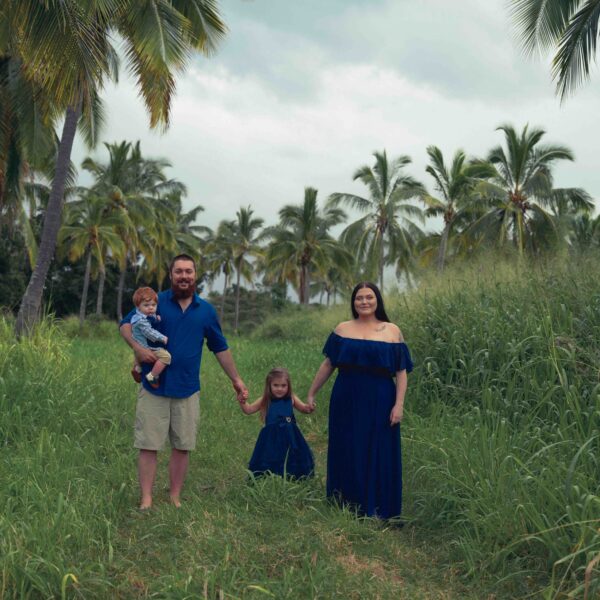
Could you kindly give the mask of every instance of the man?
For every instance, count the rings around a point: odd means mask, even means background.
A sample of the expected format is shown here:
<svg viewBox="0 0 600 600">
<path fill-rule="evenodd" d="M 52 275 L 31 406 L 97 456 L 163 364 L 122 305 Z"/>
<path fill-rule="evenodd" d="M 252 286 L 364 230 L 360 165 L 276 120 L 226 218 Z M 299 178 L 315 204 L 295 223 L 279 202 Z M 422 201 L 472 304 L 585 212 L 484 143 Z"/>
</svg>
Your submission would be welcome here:
<svg viewBox="0 0 600 600">
<path fill-rule="evenodd" d="M 170 266 L 171 289 L 158 294 L 158 313 L 160 317 L 160 330 L 168 339 L 168 348 L 173 360 L 160 377 L 158 388 L 151 387 L 145 376 L 149 371 L 156 358 L 152 350 L 143 347 L 133 339 L 130 322 L 133 311 L 122 320 L 120 328 L 121 335 L 132 348 L 143 367 L 142 382 L 137 399 L 134 447 L 139 449 L 138 474 L 141 491 L 140 510 L 148 510 L 152 505 L 152 490 L 157 468 L 157 452 L 169 437 L 172 450 L 169 465 L 170 491 L 171 502 L 177 507 L 181 506 L 180 497 L 189 462 L 189 451 L 195 448 L 197 423 L 199 413 L 200 367 L 204 337 L 208 347 L 215 355 L 222 368 L 231 380 L 239 402 L 244 403 L 248 396 L 248 390 L 237 372 L 235 364 L 224 337 L 214 308 L 195 293 L 196 283 L 196 270 L 193 258 L 182 253 L 173 259 Z"/>
</svg>

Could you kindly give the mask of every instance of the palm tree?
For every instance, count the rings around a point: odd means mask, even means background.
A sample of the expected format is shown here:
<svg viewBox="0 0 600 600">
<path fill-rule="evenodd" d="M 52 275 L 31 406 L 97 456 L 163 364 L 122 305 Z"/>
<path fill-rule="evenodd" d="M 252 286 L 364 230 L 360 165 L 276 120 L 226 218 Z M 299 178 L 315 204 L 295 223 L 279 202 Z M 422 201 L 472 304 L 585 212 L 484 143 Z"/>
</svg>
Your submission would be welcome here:
<svg viewBox="0 0 600 600">
<path fill-rule="evenodd" d="M 342 233 L 342 240 L 355 249 L 357 258 L 366 257 L 368 270 L 377 270 L 382 294 L 384 286 L 384 265 L 394 263 L 400 254 L 412 255 L 415 237 L 422 231 L 411 219 L 415 218 L 423 220 L 423 213 L 420 208 L 409 203 L 410 199 L 425 194 L 425 187 L 411 176 L 403 174 L 403 168 L 411 162 L 410 157 L 403 155 L 390 162 L 384 149 L 383 153 L 375 152 L 375 166 L 362 166 L 353 175 L 353 180 L 359 180 L 366 185 L 369 191 L 369 198 L 347 193 L 333 193 L 329 200 L 331 207 L 344 203 L 367 214 L 362 218 L 349 225 Z"/>
<path fill-rule="evenodd" d="M 582 252 L 586 252 L 593 248 L 598 248 L 600 245 L 600 216 L 593 217 L 589 214 L 581 214 L 576 217 L 573 224 L 571 239 L 571 246 L 577 251 Z"/>
<path fill-rule="evenodd" d="M 141 232 L 150 228 L 155 220 L 155 205 L 160 196 L 172 192 L 186 193 L 185 186 L 176 180 L 168 179 L 163 170 L 171 166 L 170 162 L 164 159 L 149 159 L 142 156 L 139 140 L 135 144 L 124 141 L 113 144 L 104 144 L 108 152 L 108 163 L 99 162 L 90 157 L 83 160 L 82 167 L 93 175 L 95 182 L 93 188 L 95 194 L 106 198 L 106 210 L 119 210 L 121 219 L 118 232 L 128 250 L 120 262 L 120 273 L 117 294 L 117 318 L 122 319 L 122 300 L 126 274 L 129 267 L 138 263 L 140 250 L 139 237 Z"/>
<path fill-rule="evenodd" d="M 48 201 L 49 188 L 45 182 L 51 181 L 55 168 L 55 162 L 58 140 L 51 120 L 44 118 L 46 108 L 38 86 L 24 77 L 21 62 L 10 56 L 1 56 L 0 61 L 0 223 L 6 223 L 11 233 L 17 227 L 24 240 L 31 269 L 36 265 L 38 243 L 34 221 Z M 65 194 L 71 193 L 76 173 L 74 167 L 70 163 Z"/>
<path fill-rule="evenodd" d="M 522 256 L 524 252 L 527 242 L 534 242 L 529 230 L 531 215 L 535 215 L 537 220 L 545 221 L 547 226 L 556 231 L 556 223 L 551 214 L 545 209 L 559 196 L 575 210 L 585 209 L 590 206 L 590 199 L 586 192 L 578 188 L 554 189 L 551 168 L 557 160 L 574 160 L 573 152 L 565 146 L 539 144 L 545 134 L 545 130 L 525 126 L 519 135 L 513 127 L 506 124 L 496 128 L 504 133 L 506 150 L 499 145 L 489 152 L 486 161 L 475 161 L 474 165 L 481 170 L 479 175 L 487 177 L 487 182 L 479 184 L 479 188 L 489 207 L 488 211 L 472 225 L 471 230 L 480 232 L 486 237 L 495 237 L 500 245 L 511 239 Z"/>
<path fill-rule="evenodd" d="M 537 247 L 545 246 L 565 250 L 570 246 L 578 244 L 581 231 L 581 226 L 585 221 L 585 216 L 589 219 L 594 208 L 593 200 L 585 191 L 578 189 L 571 190 L 566 192 L 562 189 L 554 189 L 544 203 L 546 210 L 552 217 L 552 228 L 548 224 L 548 220 L 539 218 L 534 214 L 530 222 L 531 236 Z"/>
<path fill-rule="evenodd" d="M 272 239 L 267 252 L 267 264 L 277 267 L 280 282 L 292 277 L 297 288 L 300 304 L 309 304 L 311 273 L 319 270 L 323 271 L 333 264 L 337 264 L 342 268 L 352 263 L 352 256 L 346 248 L 329 234 L 329 228 L 344 222 L 346 218 L 345 213 L 338 208 L 330 206 L 320 211 L 317 205 L 317 190 L 310 187 L 305 188 L 304 201 L 302 205 L 286 205 L 279 212 L 280 224 L 265 231 L 265 236 Z"/>
<path fill-rule="evenodd" d="M 316 276 L 316 280 L 311 285 L 311 297 L 319 293 L 320 295 L 319 303 L 322 303 L 322 297 L 324 293 L 326 297 L 326 306 L 329 306 L 333 297 L 334 304 L 338 290 L 348 290 L 352 288 L 352 274 L 350 264 L 345 265 L 331 264 L 323 271 L 319 271 Z"/>
<path fill-rule="evenodd" d="M 67 255 L 70 261 L 75 262 L 84 257 L 86 264 L 79 316 L 80 326 L 84 323 L 90 277 L 94 260 L 100 273 L 104 270 L 104 262 L 107 251 L 116 256 L 125 254 L 125 247 L 116 230 L 119 223 L 117 215 L 106 212 L 106 204 L 104 199 L 89 194 L 80 200 L 67 204 L 65 223 L 61 228 L 58 239 L 59 243 L 59 252 Z"/>
<path fill-rule="evenodd" d="M 475 177 L 479 174 L 480 169 L 473 165 L 466 164 L 466 157 L 464 151 L 460 150 L 455 152 L 449 171 L 445 164 L 442 152 L 438 147 L 432 145 L 426 149 L 431 163 L 425 168 L 435 181 L 435 187 L 442 197 L 437 198 L 425 193 L 421 198 L 427 207 L 425 212 L 426 216 L 432 216 L 443 215 L 444 227 L 440 238 L 437 259 L 437 269 L 441 272 L 444 267 L 449 237 L 457 220 L 469 207 L 473 191 L 477 181 Z"/>
<path fill-rule="evenodd" d="M 205 254 L 203 258 L 206 266 L 209 272 L 209 279 L 212 283 L 219 275 L 223 275 L 224 281 L 220 307 L 219 311 L 221 323 L 223 321 L 226 295 L 228 286 L 234 267 L 234 257 L 233 250 L 234 240 L 233 221 L 222 220 L 219 224 L 215 232 L 211 232 L 205 246 Z"/>
<path fill-rule="evenodd" d="M 240 208 L 236 213 L 236 219 L 232 224 L 232 242 L 233 262 L 236 272 L 236 285 L 234 329 L 237 333 L 239 322 L 240 281 L 242 276 L 250 283 L 254 269 L 252 263 L 247 259 L 250 257 L 258 257 L 261 253 L 261 248 L 257 235 L 258 230 L 263 226 L 264 220 L 261 218 L 253 218 L 253 211 L 249 205 L 247 208 Z"/>
<path fill-rule="evenodd" d="M 38 259 L 20 308 L 16 326 L 17 335 L 30 328 L 37 318 L 46 277 L 54 252 L 62 215 L 63 195 L 74 137 L 80 117 L 87 125 L 84 132 L 91 145 L 96 141 L 101 114 L 98 94 L 107 80 L 116 74 L 118 59 L 112 44 L 114 32 L 123 40 L 126 60 L 137 78 L 137 83 L 149 113 L 151 127 L 168 125 L 171 101 L 175 86 L 173 70 L 182 70 L 192 50 L 209 53 L 225 32 L 214 2 L 206 0 L 149 0 L 143 3 L 127 0 L 112 2 L 105 1 L 41 3 L 34 0 L 23 0 L 17 3 L 4 3 L 0 8 L 0 18 L 7 33 L 0 42 L 0 54 L 12 56 L 21 61 L 24 76 L 38 85 L 54 114 L 61 112 L 66 116 L 59 146 L 49 202 L 46 210 Z"/>
<path fill-rule="evenodd" d="M 139 237 L 139 247 L 140 253 L 143 258 L 140 275 L 148 280 L 155 278 L 161 290 L 168 274 L 168 266 L 172 257 L 179 253 L 186 253 L 198 261 L 201 256 L 201 249 L 205 242 L 201 235 L 211 232 L 208 227 L 193 224 L 199 213 L 204 210 L 200 205 L 184 213 L 181 196 L 183 192 L 175 191 L 159 197 L 154 201 L 154 220 L 152 224 L 143 230 Z"/>
<path fill-rule="evenodd" d="M 516 22 L 525 52 L 530 54 L 535 50 L 545 51 L 551 48 L 556 50 L 552 64 L 552 75 L 557 85 L 557 94 L 563 99 L 589 77 L 591 64 L 595 56 L 600 16 L 600 0 L 515 0 L 511 0 L 511 13 Z"/>
</svg>

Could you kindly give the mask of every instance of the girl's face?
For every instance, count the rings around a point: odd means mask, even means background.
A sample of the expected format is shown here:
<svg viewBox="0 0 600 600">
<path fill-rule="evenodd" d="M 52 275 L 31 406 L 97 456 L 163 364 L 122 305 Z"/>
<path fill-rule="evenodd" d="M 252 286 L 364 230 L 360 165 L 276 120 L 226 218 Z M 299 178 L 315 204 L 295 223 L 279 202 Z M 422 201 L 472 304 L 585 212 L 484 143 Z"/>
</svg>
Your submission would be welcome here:
<svg viewBox="0 0 600 600">
<path fill-rule="evenodd" d="M 377 301 L 374 291 L 367 287 L 359 289 L 355 297 L 354 303 L 354 307 L 359 316 L 370 316 L 374 314 L 377 308 Z"/>
<path fill-rule="evenodd" d="M 157 307 L 157 303 L 153 300 L 145 300 L 140 303 L 139 308 L 140 312 L 145 315 L 155 315 Z"/>
<path fill-rule="evenodd" d="M 271 380 L 270 387 L 272 397 L 277 398 L 281 398 L 285 397 L 288 393 L 289 387 L 288 381 L 283 377 L 278 377 Z"/>
</svg>

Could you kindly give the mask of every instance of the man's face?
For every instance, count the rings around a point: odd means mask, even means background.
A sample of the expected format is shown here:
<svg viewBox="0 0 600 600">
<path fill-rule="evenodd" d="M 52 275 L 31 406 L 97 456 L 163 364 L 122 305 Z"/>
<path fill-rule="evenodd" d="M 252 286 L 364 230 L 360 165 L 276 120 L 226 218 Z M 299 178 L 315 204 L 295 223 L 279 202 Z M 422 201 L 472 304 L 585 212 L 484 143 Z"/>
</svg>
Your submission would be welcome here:
<svg viewBox="0 0 600 600">
<path fill-rule="evenodd" d="M 195 290 L 195 286 L 196 274 L 193 261 L 184 260 L 177 260 L 174 264 L 170 274 L 171 282 L 171 287 L 176 297 L 183 298 L 189 297 L 193 295 Z"/>
</svg>

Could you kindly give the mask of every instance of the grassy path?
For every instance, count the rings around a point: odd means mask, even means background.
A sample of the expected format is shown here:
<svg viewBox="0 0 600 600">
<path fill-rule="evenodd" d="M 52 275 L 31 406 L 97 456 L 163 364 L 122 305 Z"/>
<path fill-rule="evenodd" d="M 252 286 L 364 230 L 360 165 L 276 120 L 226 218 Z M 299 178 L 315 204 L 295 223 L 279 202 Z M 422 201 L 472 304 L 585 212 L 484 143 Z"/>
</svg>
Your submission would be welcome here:
<svg viewBox="0 0 600 600">
<path fill-rule="evenodd" d="M 128 567 L 117 574 L 123 590 L 134 588 L 139 596 L 189 597 L 292 598 L 482 598 L 481 590 L 469 593 L 452 570 L 444 566 L 450 555 L 444 544 L 410 526 L 401 531 L 384 528 L 372 519 L 357 520 L 354 515 L 328 504 L 324 498 L 326 438 L 326 392 L 322 396 L 320 413 L 298 419 L 316 454 L 318 476 L 312 482 L 290 483 L 274 477 L 249 484 L 245 468 L 260 426 L 259 419 L 242 415 L 227 382 L 209 352 L 204 359 L 199 446 L 192 459 L 183 510 L 174 510 L 167 502 L 166 452 L 161 455 L 156 507 L 149 515 L 127 509 L 121 520 L 114 550 Z M 241 372 L 247 380 L 254 397 L 260 394 L 264 374 L 272 365 L 285 363 L 293 372 L 295 385 L 304 392 L 320 358 L 319 348 L 298 345 L 233 340 L 233 349 Z M 133 506 L 138 495 L 135 487 L 127 494 Z M 135 386 L 125 384 L 126 396 L 134 393 Z M 129 480 L 134 487 L 133 464 Z"/>
<path fill-rule="evenodd" d="M 323 394 L 318 413 L 298 420 L 315 451 L 319 475 L 309 483 L 290 483 L 273 477 L 249 484 L 245 468 L 260 426 L 259 419 L 242 415 L 226 379 L 208 352 L 204 360 L 199 445 L 193 455 L 181 510 L 167 504 L 166 452 L 161 454 L 154 509 L 148 513 L 137 512 L 136 455 L 131 444 L 136 387 L 127 374 L 131 354 L 115 339 L 72 342 L 67 349 L 50 341 L 47 348 L 24 351 L 2 382 L 3 450 L 0 466 L 2 514 L 0 518 L 0 555 L 2 570 L 0 598 L 373 598 L 485 598 L 481 590 L 468 590 L 451 567 L 449 542 L 408 525 L 402 530 L 386 529 L 372 519 L 361 520 L 327 503 L 324 497 L 327 392 Z M 240 369 L 255 395 L 259 395 L 264 373 L 269 365 L 285 363 L 292 371 L 297 389 L 304 394 L 320 355 L 317 347 L 234 340 L 233 347 Z"/>
</svg>

